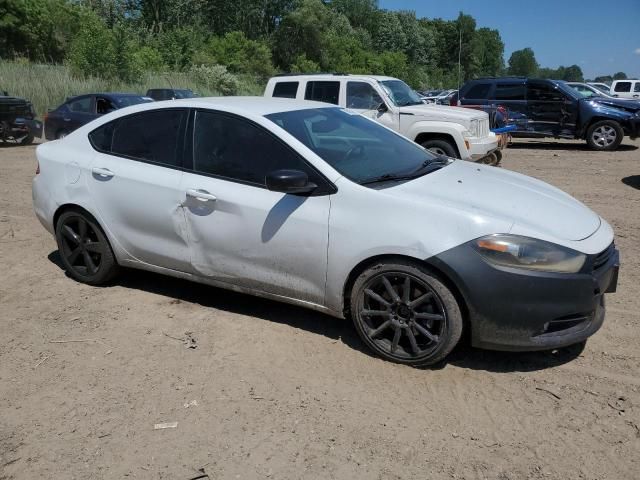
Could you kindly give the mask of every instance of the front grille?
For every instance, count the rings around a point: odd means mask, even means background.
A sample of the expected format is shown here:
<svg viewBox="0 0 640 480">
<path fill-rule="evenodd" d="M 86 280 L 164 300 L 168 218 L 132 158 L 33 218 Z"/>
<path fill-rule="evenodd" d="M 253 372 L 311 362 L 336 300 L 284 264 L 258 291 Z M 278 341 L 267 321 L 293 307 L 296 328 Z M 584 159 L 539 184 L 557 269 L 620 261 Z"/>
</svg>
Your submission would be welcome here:
<svg viewBox="0 0 640 480">
<path fill-rule="evenodd" d="M 489 119 L 481 119 L 479 123 L 479 135 L 477 135 L 481 138 L 485 137 L 489 135 Z"/>
<path fill-rule="evenodd" d="M 603 266 L 606 265 L 609 260 L 614 253 L 615 249 L 614 241 L 607 248 L 595 256 L 593 263 L 593 271 L 597 270 Z"/>
</svg>

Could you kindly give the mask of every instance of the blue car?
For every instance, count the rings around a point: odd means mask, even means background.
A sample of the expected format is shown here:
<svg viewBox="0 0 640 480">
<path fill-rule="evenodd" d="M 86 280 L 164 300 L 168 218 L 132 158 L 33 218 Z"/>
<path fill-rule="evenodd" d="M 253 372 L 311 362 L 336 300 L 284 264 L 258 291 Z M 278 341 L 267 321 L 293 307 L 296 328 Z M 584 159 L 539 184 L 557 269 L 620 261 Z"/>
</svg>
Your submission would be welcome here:
<svg viewBox="0 0 640 480">
<path fill-rule="evenodd" d="M 106 113 L 132 105 L 143 103 L 152 102 L 151 98 L 137 94 L 123 93 L 98 93 L 96 94 L 86 94 L 68 98 L 63 104 L 48 113 L 45 117 L 45 124 L 44 131 L 46 140 L 53 140 L 62 138 L 78 128 Z"/>
<path fill-rule="evenodd" d="M 470 81 L 461 88 L 458 95 L 452 100 L 451 105 L 504 106 L 517 127 L 511 134 L 515 137 L 524 137 L 535 138 L 546 137 L 580 139 L 585 140 L 591 149 L 603 151 L 615 150 L 620 144 L 624 136 L 634 139 L 640 136 L 640 102 L 598 97 L 585 98 L 563 81 L 517 77 L 505 77 L 501 78 L 483 78 Z"/>
</svg>

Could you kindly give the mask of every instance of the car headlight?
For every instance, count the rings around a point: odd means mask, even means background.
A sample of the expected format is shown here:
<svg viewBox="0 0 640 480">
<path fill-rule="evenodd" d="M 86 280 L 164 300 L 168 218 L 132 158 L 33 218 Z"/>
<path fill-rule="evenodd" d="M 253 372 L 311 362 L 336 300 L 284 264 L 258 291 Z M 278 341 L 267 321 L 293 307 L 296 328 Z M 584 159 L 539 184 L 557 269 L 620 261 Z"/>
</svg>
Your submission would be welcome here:
<svg viewBox="0 0 640 480">
<path fill-rule="evenodd" d="M 473 136 L 477 137 L 479 132 L 479 120 L 477 119 L 475 119 L 470 121 L 470 125 L 469 130 L 472 134 Z"/>
<path fill-rule="evenodd" d="M 586 255 L 568 248 L 545 241 L 527 237 L 505 234 L 497 234 L 483 237 L 474 241 L 473 245 L 477 252 L 489 263 L 494 265 L 540 271 L 570 273 L 576 273 L 582 268 L 586 259 Z"/>
</svg>

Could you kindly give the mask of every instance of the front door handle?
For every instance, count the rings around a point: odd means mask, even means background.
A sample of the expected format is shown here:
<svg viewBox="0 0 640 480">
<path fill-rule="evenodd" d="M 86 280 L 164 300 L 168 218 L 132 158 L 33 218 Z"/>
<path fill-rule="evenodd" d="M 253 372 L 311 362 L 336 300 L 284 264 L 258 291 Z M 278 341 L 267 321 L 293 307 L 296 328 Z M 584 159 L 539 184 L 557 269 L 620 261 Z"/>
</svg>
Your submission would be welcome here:
<svg viewBox="0 0 640 480">
<path fill-rule="evenodd" d="M 216 201 L 217 197 L 204 190 L 196 189 L 188 189 L 186 192 L 186 196 L 194 198 L 200 201 Z"/>
<path fill-rule="evenodd" d="M 106 168 L 104 168 L 96 167 L 92 169 L 92 173 L 97 176 L 103 179 L 106 179 L 114 177 L 114 173 L 110 170 Z"/>
</svg>

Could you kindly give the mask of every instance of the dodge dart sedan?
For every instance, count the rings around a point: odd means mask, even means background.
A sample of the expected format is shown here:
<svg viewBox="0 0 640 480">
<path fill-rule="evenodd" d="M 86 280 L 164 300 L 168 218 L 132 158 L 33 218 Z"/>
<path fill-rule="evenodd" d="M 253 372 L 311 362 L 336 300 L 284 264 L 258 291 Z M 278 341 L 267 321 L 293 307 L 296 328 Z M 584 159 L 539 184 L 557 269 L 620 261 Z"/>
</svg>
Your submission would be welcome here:
<svg viewBox="0 0 640 480">
<path fill-rule="evenodd" d="M 38 219 L 55 236 L 64 266 L 72 278 L 95 286 L 112 280 L 123 267 L 138 268 L 305 306 L 338 317 L 351 318 L 364 343 L 386 360 L 417 366 L 433 364 L 448 356 L 466 329 L 473 345 L 502 350 L 535 350 L 555 348 L 584 341 L 604 323 L 604 293 L 616 291 L 619 258 L 611 227 L 595 213 L 565 193 L 538 180 L 505 170 L 437 156 L 372 120 L 326 104 L 280 99 L 228 97 L 142 104 L 110 113 L 59 140 L 37 147 L 38 168 L 33 184 L 33 204 Z"/>
</svg>

